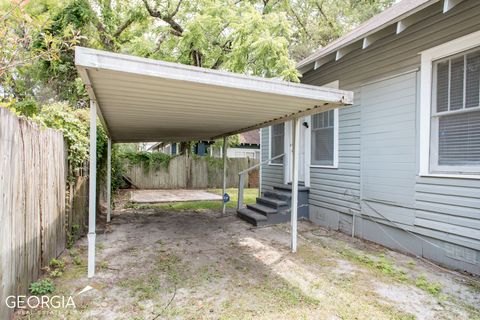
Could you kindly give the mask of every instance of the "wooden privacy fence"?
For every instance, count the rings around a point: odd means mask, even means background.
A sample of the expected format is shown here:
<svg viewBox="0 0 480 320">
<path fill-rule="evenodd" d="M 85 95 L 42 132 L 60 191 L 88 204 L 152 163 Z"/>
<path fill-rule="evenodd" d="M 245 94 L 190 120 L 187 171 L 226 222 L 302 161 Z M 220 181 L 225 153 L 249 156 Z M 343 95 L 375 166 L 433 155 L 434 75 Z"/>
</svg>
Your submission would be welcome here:
<svg viewBox="0 0 480 320">
<path fill-rule="evenodd" d="M 146 168 L 142 164 L 128 165 L 126 175 L 137 188 L 146 189 L 189 189 L 222 188 L 223 171 L 221 159 L 202 157 L 189 157 L 185 155 L 181 155 L 171 159 L 167 167 L 161 166 L 153 168 Z M 238 188 L 238 173 L 258 163 L 258 160 L 247 158 L 232 158 L 227 160 L 227 187 Z M 245 187 L 258 187 L 258 175 L 255 171 L 249 177 L 245 179 Z"/>
<path fill-rule="evenodd" d="M 0 284 L 0 319 L 8 319 L 13 311 L 5 306 L 6 296 L 27 294 L 29 285 L 39 277 L 41 268 L 49 263 L 50 259 L 58 257 L 65 248 L 67 219 L 66 214 L 66 187 L 67 179 L 66 148 L 62 133 L 55 130 L 41 128 L 37 125 L 16 116 L 8 110 L 0 107 Z M 72 207 L 69 223 L 86 223 L 83 217 L 74 217 L 76 213 L 80 216 L 86 212 L 84 202 L 74 199 L 69 203 Z M 78 180 L 75 188 L 83 189 L 84 182 Z"/>
</svg>

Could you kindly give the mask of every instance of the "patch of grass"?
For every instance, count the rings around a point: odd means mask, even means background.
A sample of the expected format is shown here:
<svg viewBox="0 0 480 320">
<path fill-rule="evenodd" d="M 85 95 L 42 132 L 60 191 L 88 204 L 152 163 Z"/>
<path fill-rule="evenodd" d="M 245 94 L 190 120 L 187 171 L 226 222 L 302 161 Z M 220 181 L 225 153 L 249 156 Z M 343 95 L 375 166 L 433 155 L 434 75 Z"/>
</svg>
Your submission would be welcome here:
<svg viewBox="0 0 480 320">
<path fill-rule="evenodd" d="M 206 200 L 204 201 L 198 201 L 178 202 L 170 203 L 148 204 L 141 204 L 129 203 L 125 204 L 124 208 L 137 210 L 150 209 L 163 209 L 173 211 L 191 211 L 198 212 L 219 210 L 223 207 L 221 201 Z M 246 188 L 244 191 L 244 204 L 252 204 L 256 202 L 256 197 L 258 197 L 258 188 Z M 235 188 L 230 188 L 226 190 L 230 197 L 230 201 L 228 202 L 226 207 L 232 209 L 236 208 L 238 199 L 238 190 Z M 220 195 L 222 195 L 222 189 L 211 189 L 207 191 Z"/>
<path fill-rule="evenodd" d="M 381 254 L 377 257 L 372 256 L 364 254 L 359 254 L 353 251 L 348 249 L 344 249 L 339 253 L 344 257 L 350 260 L 375 270 L 385 275 L 395 279 L 401 282 L 407 281 L 409 279 L 405 271 L 398 268 L 394 265 L 394 263 L 383 254 Z"/>
<path fill-rule="evenodd" d="M 321 247 L 314 248 L 308 245 L 303 245 L 298 248 L 297 255 L 306 263 L 311 265 L 322 266 L 332 266 L 336 264 L 334 260 L 329 258 L 333 255 L 328 251 Z"/>
<path fill-rule="evenodd" d="M 413 269 L 415 267 L 416 263 L 415 261 L 410 259 L 407 263 L 408 268 Z"/>
<path fill-rule="evenodd" d="M 106 261 L 102 261 L 99 266 L 99 267 L 101 270 L 105 270 L 108 269 L 108 262 Z"/>
<path fill-rule="evenodd" d="M 416 279 L 415 284 L 418 288 L 422 289 L 436 297 L 440 295 L 442 287 L 440 283 L 433 283 L 428 281 L 424 275 L 423 275 L 421 276 L 420 276 Z"/>
<path fill-rule="evenodd" d="M 315 306 L 319 304 L 318 300 L 303 293 L 301 289 L 292 285 L 288 284 L 284 281 L 280 279 L 267 279 L 255 288 L 261 298 L 270 301 L 278 303 L 278 308 L 282 309 L 285 308 L 290 308 L 300 306 Z"/>
<path fill-rule="evenodd" d="M 119 282 L 119 286 L 125 288 L 129 288 L 132 296 L 136 296 L 140 300 L 149 300 L 159 296 L 161 293 L 164 283 L 158 274 L 152 273 L 147 275 L 134 278 L 130 278 Z"/>
<path fill-rule="evenodd" d="M 153 266 L 153 270 L 145 271 L 146 275 L 141 275 L 137 277 L 133 277 L 120 281 L 118 285 L 121 287 L 130 289 L 131 295 L 140 300 L 149 300 L 160 297 L 166 293 L 172 291 L 174 287 L 178 287 L 181 283 L 185 281 L 183 274 L 185 267 L 178 256 L 170 253 L 165 253 L 158 257 Z"/>
<path fill-rule="evenodd" d="M 181 259 L 177 256 L 168 252 L 167 254 L 161 255 L 155 263 L 155 270 L 165 273 L 167 276 L 168 280 L 176 285 L 180 283 L 183 279 L 181 276 L 180 271 L 183 269 L 181 265 Z"/>
<path fill-rule="evenodd" d="M 476 293 L 480 293 L 480 281 L 467 281 L 467 285 L 472 291 Z"/>
<path fill-rule="evenodd" d="M 412 284 L 421 289 L 438 298 L 440 297 L 442 287 L 440 283 L 433 283 L 428 281 L 424 275 L 420 276 L 415 279 L 409 278 L 406 273 L 406 272 L 396 267 L 393 262 L 384 255 L 380 253 L 379 257 L 374 257 L 364 254 L 358 254 L 353 251 L 348 249 L 345 249 L 340 252 L 342 256 L 377 271 L 384 275 L 394 279 L 400 282 L 406 282 Z"/>
<path fill-rule="evenodd" d="M 193 285 L 197 284 L 199 285 L 203 283 L 201 282 L 207 282 L 209 283 L 217 279 L 221 278 L 222 275 L 220 271 L 216 266 L 217 265 L 211 264 L 213 265 L 206 265 L 202 266 L 196 270 L 195 271 L 193 276 L 191 277 L 194 281 Z"/>
</svg>

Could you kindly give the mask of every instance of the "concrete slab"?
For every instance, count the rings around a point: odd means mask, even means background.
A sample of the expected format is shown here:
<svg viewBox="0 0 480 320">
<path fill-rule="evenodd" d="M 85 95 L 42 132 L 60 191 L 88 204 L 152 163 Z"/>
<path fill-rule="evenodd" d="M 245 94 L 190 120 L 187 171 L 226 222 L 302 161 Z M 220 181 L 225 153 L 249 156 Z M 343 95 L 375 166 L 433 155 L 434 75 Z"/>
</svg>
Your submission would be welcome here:
<svg viewBox="0 0 480 320">
<path fill-rule="evenodd" d="M 172 190 L 132 190 L 130 194 L 130 201 L 136 203 L 159 203 L 178 202 L 197 201 L 212 200 L 216 200 L 220 201 L 222 199 L 221 195 L 214 194 L 205 190 L 197 190 L 177 189 Z"/>
</svg>

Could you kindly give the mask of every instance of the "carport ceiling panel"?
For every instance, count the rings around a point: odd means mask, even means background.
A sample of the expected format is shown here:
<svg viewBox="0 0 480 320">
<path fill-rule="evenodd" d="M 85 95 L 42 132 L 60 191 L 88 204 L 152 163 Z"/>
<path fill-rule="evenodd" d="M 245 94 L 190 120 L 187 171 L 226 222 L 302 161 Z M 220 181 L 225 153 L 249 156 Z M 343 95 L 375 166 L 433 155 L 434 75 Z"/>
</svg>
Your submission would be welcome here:
<svg viewBox="0 0 480 320">
<path fill-rule="evenodd" d="M 231 73 L 219 72 L 175 64 L 81 48 L 77 48 L 76 62 L 85 83 L 91 87 L 89 93 L 96 99 L 113 141 L 124 142 L 170 140 L 174 141 L 202 139 L 208 139 L 228 133 L 236 132 L 323 105 L 328 102 L 320 111 L 351 102 L 351 93 L 338 90 L 290 83 L 282 81 L 239 75 Z M 172 72 L 166 75 L 166 70 Z"/>
</svg>

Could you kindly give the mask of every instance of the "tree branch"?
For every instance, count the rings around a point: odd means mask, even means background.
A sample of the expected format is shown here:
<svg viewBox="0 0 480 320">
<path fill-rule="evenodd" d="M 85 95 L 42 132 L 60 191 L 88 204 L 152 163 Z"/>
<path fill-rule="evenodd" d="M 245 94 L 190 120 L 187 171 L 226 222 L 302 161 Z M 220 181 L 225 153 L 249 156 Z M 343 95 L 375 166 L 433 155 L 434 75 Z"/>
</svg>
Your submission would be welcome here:
<svg viewBox="0 0 480 320">
<path fill-rule="evenodd" d="M 161 19 L 165 22 L 170 25 L 171 29 L 171 33 L 177 36 L 181 36 L 183 33 L 183 28 L 173 19 L 174 17 L 178 12 L 180 7 L 183 0 L 179 0 L 175 9 L 172 13 L 163 15 L 157 10 L 153 8 L 149 5 L 147 0 L 143 0 L 143 2 L 150 16 Z"/>
<path fill-rule="evenodd" d="M 295 18 L 297 21 L 299 25 L 300 25 L 304 32 L 308 37 L 308 38 L 312 38 L 312 37 L 309 32 L 308 32 L 306 27 L 304 23 L 303 23 L 298 15 L 291 6 L 289 6 L 289 10 Z M 317 4 L 318 6 L 318 3 Z"/>
<path fill-rule="evenodd" d="M 315 1 L 315 3 L 320 13 L 324 18 L 328 24 L 332 29 L 336 29 L 335 28 L 333 24 L 327 16 L 323 10 L 322 5 L 323 7 L 323 1 L 321 5 L 318 1 Z"/>
<path fill-rule="evenodd" d="M 121 25 L 120 25 L 114 33 L 113 36 L 114 38 L 118 38 L 123 32 L 124 31 L 135 21 L 134 17 L 130 17 Z"/>
</svg>

